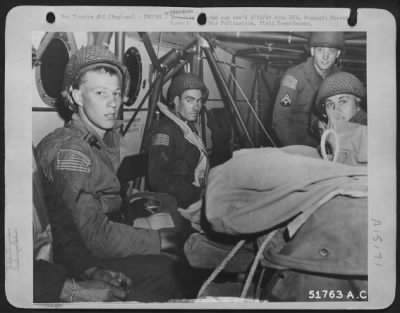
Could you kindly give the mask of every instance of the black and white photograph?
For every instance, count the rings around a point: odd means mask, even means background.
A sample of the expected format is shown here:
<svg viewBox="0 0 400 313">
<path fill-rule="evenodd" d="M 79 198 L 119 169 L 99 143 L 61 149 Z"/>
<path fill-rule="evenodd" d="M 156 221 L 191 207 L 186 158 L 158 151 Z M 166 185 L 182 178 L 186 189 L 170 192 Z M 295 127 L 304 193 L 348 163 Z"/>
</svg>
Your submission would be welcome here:
<svg viewBox="0 0 400 313">
<path fill-rule="evenodd" d="M 43 7 L 33 13 L 43 19 L 37 27 L 24 26 L 21 58 L 7 54 L 7 47 L 12 48 L 12 40 L 6 40 L 6 77 L 9 72 L 7 56 L 24 71 L 10 76 L 10 90 L 21 80 L 26 88 L 24 109 L 11 107 L 6 98 L 6 112 L 23 111 L 20 141 L 7 140 L 18 136 L 16 126 L 6 122 L 6 160 L 9 164 L 6 185 L 10 195 L 19 188 L 26 191 L 21 198 L 6 202 L 6 283 L 8 300 L 16 306 L 43 307 L 58 305 L 62 307 L 193 308 L 246 305 L 250 308 L 309 308 L 316 304 L 324 308 L 377 308 L 389 305 L 395 282 L 395 128 L 395 45 L 387 46 L 379 64 L 371 61 L 387 39 L 379 37 L 372 21 L 364 23 L 364 16 L 375 17 L 390 36 L 395 27 L 383 12 L 359 12 L 359 25 L 349 27 L 344 10 L 267 10 L 260 8 L 203 11 L 189 8 L 113 8 L 57 9 L 50 12 Z M 18 295 L 15 280 L 22 276 L 31 294 Z M 383 103 L 375 103 L 383 93 L 393 98 Z M 387 288 L 386 296 L 377 296 L 380 286 Z M 383 71 L 394 81 L 382 80 Z M 21 9 L 14 17 L 28 13 Z M 114 27 L 103 27 L 106 21 Z"/>
</svg>

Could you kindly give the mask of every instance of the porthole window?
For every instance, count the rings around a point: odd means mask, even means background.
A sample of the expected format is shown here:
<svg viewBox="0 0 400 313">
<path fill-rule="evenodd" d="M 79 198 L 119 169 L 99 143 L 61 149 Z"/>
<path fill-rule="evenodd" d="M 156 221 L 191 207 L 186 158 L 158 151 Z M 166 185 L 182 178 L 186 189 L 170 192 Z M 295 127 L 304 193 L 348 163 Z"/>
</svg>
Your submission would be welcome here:
<svg viewBox="0 0 400 313">
<path fill-rule="evenodd" d="M 63 80 L 65 67 L 71 55 L 77 50 L 75 41 L 71 33 L 46 33 L 41 42 L 38 51 L 43 50 L 40 60 L 40 65 L 36 67 L 35 72 L 36 83 L 41 99 L 48 105 L 55 108 L 56 99 L 60 96 Z"/>
<path fill-rule="evenodd" d="M 131 81 L 130 82 L 130 90 L 128 95 L 129 99 L 126 105 L 130 106 L 135 102 L 139 94 L 142 82 L 142 63 L 140 54 L 139 50 L 135 47 L 131 47 L 125 52 L 123 62 L 127 67 L 129 72 Z"/>
</svg>

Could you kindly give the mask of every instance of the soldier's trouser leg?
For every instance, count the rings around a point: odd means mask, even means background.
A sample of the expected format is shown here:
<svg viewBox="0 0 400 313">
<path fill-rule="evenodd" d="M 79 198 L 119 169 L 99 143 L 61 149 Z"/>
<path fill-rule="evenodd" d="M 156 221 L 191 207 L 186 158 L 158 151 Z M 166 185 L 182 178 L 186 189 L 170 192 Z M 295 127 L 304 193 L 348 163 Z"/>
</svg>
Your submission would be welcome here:
<svg viewBox="0 0 400 313">
<path fill-rule="evenodd" d="M 204 274 L 193 269 L 186 264 L 174 261 L 165 256 L 159 255 L 139 255 L 118 259 L 104 259 L 104 266 L 108 269 L 122 272 L 131 278 L 133 282 L 127 301 L 154 302 L 158 302 L 167 301 L 171 299 L 176 299 L 195 298 L 205 276 Z"/>
</svg>

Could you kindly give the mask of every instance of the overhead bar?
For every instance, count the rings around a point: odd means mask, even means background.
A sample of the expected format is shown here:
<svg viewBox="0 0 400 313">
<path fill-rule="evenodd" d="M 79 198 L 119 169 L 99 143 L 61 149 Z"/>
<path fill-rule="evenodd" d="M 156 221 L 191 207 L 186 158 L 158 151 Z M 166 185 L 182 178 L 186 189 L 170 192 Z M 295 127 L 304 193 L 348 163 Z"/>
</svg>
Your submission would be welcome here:
<svg viewBox="0 0 400 313">
<path fill-rule="evenodd" d="M 238 56 L 256 53 L 270 53 L 278 51 L 293 53 L 299 54 L 303 54 L 304 52 L 304 50 L 292 49 L 285 49 L 276 47 L 272 45 L 268 47 L 258 47 L 242 49 L 236 51 L 236 55 Z"/>
<path fill-rule="evenodd" d="M 267 41 L 278 41 L 285 42 L 289 44 L 293 43 L 296 44 L 304 44 L 308 43 L 308 39 L 289 33 L 275 33 L 253 32 L 218 32 L 214 33 L 216 39 L 225 41 L 240 42 L 250 43 L 251 42 L 259 42 L 264 43 Z"/>
</svg>

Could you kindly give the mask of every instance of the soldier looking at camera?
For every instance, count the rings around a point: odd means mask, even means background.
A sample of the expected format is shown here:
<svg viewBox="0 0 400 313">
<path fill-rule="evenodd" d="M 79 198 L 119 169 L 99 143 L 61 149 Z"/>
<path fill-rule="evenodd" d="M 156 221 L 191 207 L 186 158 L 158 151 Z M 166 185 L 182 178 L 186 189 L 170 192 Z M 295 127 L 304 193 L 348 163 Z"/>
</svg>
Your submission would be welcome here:
<svg viewBox="0 0 400 313">
<path fill-rule="evenodd" d="M 168 90 L 168 103 L 169 107 L 161 103 L 158 104 L 160 111 L 165 115 L 152 130 L 149 145 L 149 180 L 152 190 L 169 194 L 176 198 L 179 207 L 185 209 L 191 204 L 199 200 L 204 189 L 209 165 L 207 153 L 197 127 L 198 116 L 208 96 L 208 90 L 202 80 L 196 75 L 189 73 L 183 73 L 174 78 Z"/>
<path fill-rule="evenodd" d="M 342 32 L 312 32 L 309 42 L 311 56 L 303 63 L 289 69 L 282 78 L 280 88 L 274 105 L 273 120 L 273 127 L 282 145 L 282 146 L 293 145 L 306 145 L 316 147 L 319 141 L 310 133 L 310 124 L 311 114 L 316 94 L 323 80 L 330 75 L 338 71 L 335 63 L 344 47 L 344 40 Z"/>
<path fill-rule="evenodd" d="M 186 297 L 190 286 L 181 286 L 181 281 L 175 274 L 190 276 L 183 266 L 179 264 L 180 272 L 174 271 L 177 264 L 168 257 L 160 254 L 164 251 L 174 248 L 175 243 L 171 241 L 167 232 L 149 229 L 135 228 L 131 225 L 111 220 L 112 213 L 118 213 L 121 207 L 120 184 L 115 173 L 120 163 L 119 129 L 122 122 L 117 120 L 118 112 L 123 100 L 127 96 L 129 87 L 129 74 L 127 68 L 108 50 L 102 46 L 90 46 L 82 48 L 72 55 L 66 67 L 62 92 L 64 103 L 72 112 L 72 119 L 45 137 L 37 147 L 38 160 L 44 175 L 44 189 L 52 228 L 60 231 L 72 228 L 67 223 L 70 219 L 64 218 L 70 215 L 85 245 L 93 256 L 111 262 L 116 260 L 119 270 L 132 278 L 134 288 L 133 293 L 142 300 L 150 299 L 162 301 L 174 297 Z M 68 236 L 68 232 L 64 231 L 64 236 Z"/>
<path fill-rule="evenodd" d="M 318 128 L 321 135 L 330 129 L 336 133 L 336 141 L 332 134 L 327 137 L 327 145 L 331 152 L 337 151 L 337 162 L 353 165 L 366 165 L 368 162 L 368 152 L 367 145 L 368 141 L 367 120 L 367 114 L 362 107 L 366 97 L 366 92 L 364 86 L 358 78 L 352 74 L 347 72 L 338 72 L 328 77 L 322 84 L 318 92 L 315 106 L 318 113 Z"/>
</svg>

